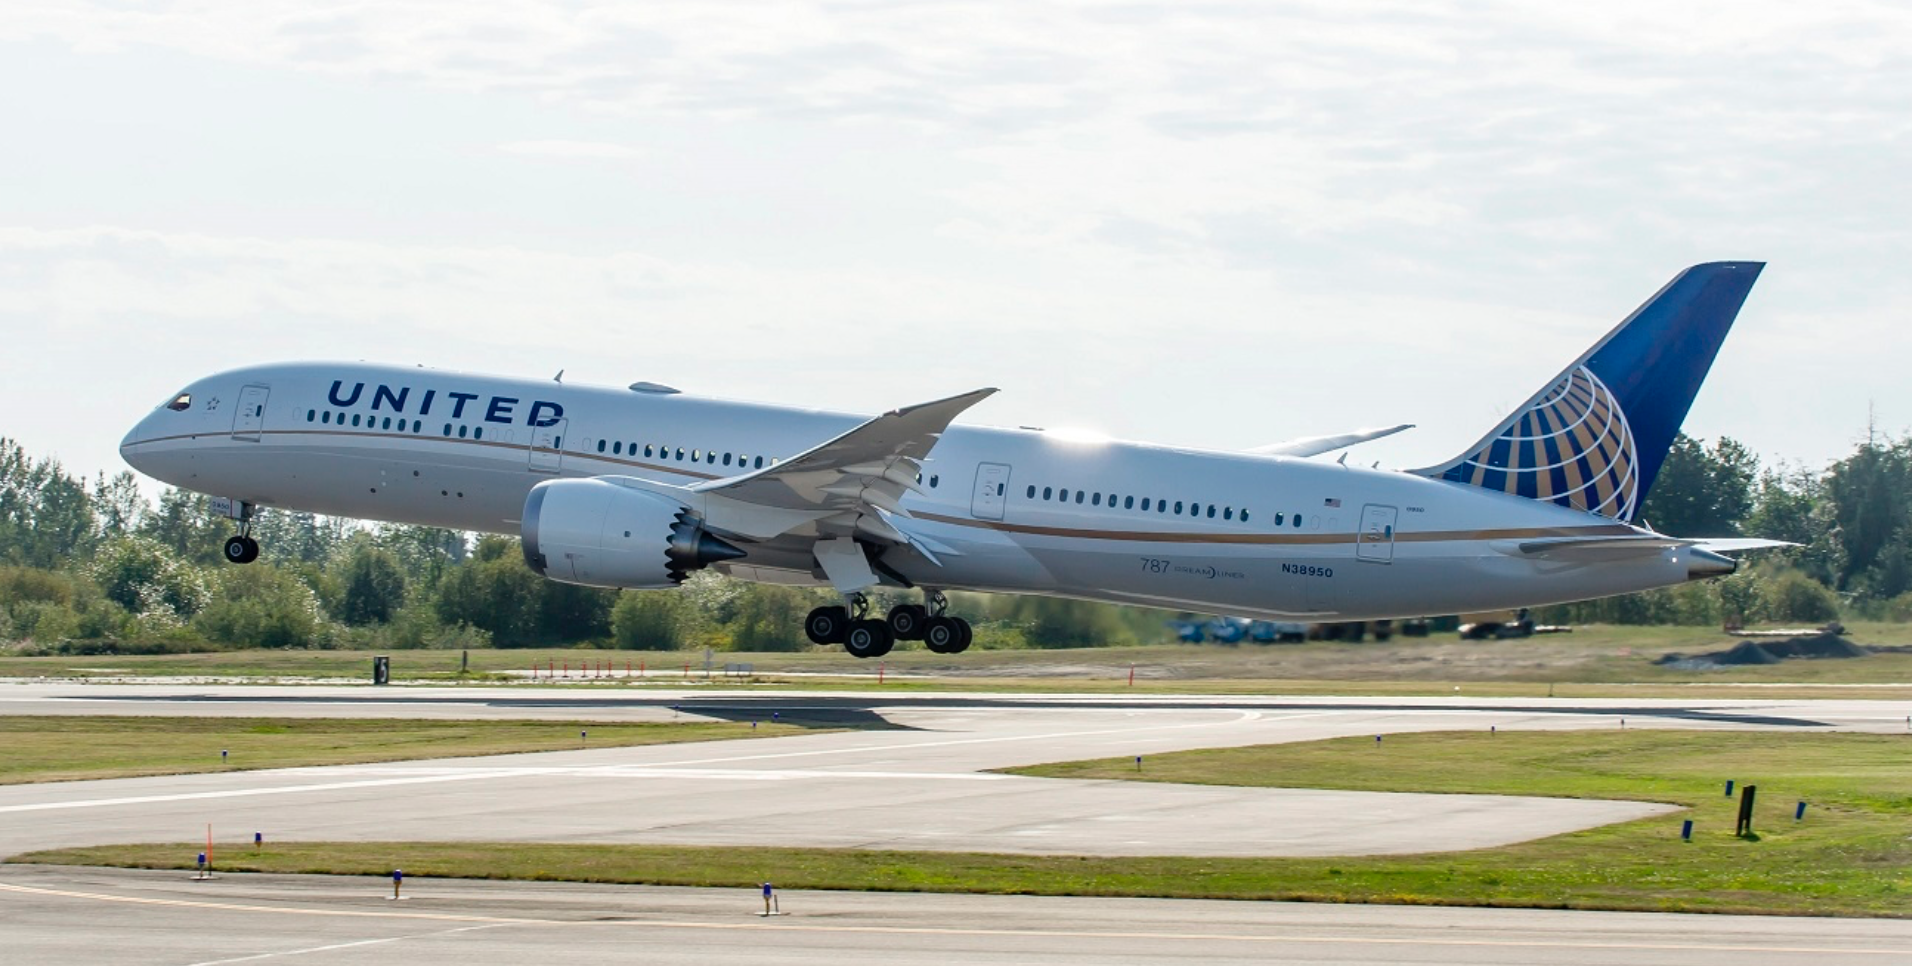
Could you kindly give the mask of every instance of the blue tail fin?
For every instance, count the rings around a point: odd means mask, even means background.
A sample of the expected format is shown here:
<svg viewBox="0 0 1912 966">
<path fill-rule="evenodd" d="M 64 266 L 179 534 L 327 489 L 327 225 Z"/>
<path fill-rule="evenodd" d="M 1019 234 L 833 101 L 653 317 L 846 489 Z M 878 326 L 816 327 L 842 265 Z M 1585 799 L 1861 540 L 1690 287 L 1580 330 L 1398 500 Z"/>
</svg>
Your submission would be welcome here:
<svg viewBox="0 0 1912 966">
<path fill-rule="evenodd" d="M 1424 475 L 1558 504 L 1629 522 L 1648 492 L 1698 390 L 1764 263 L 1720 262 L 1694 266 L 1681 273 L 1461 457 L 1418 472 Z"/>
</svg>

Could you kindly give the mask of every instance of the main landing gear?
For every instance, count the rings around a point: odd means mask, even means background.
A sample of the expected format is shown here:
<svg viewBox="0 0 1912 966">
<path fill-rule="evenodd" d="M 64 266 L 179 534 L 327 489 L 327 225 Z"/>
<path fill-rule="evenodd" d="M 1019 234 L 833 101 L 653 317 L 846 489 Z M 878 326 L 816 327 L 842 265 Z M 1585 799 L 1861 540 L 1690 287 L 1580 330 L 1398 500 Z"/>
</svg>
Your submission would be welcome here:
<svg viewBox="0 0 1912 966">
<path fill-rule="evenodd" d="M 947 601 L 941 591 L 929 593 L 926 605 L 905 604 L 892 608 L 884 620 L 869 617 L 869 600 L 861 593 L 852 595 L 849 606 L 827 606 L 814 609 L 806 618 L 805 631 L 810 640 L 818 644 L 842 644 L 848 653 L 859 658 L 874 658 L 889 654 L 896 640 L 922 640 L 933 653 L 957 654 L 969 647 L 973 630 L 966 620 L 946 615 Z"/>
</svg>

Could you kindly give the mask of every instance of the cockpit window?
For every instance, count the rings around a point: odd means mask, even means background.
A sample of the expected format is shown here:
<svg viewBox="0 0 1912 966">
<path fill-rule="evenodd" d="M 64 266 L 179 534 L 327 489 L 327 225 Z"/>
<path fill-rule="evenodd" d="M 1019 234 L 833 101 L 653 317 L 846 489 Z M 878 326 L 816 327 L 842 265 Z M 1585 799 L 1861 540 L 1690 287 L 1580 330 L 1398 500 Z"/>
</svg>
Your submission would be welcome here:
<svg viewBox="0 0 1912 966">
<path fill-rule="evenodd" d="M 180 393 L 166 404 L 165 408 L 175 411 L 185 411 L 191 408 L 192 400 L 191 393 Z"/>
</svg>

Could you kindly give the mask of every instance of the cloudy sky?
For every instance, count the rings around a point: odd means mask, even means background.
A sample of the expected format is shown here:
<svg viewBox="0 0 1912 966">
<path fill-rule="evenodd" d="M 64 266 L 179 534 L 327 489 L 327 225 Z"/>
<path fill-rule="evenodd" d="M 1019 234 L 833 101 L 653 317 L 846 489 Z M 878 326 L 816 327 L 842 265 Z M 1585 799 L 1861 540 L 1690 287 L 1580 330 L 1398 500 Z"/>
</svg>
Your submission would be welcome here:
<svg viewBox="0 0 1912 966">
<path fill-rule="evenodd" d="M 1090 3 L 805 2 L 344 4 L 12 1 L 0 29 L 0 432 L 81 472 L 119 469 L 116 442 L 137 418 L 192 377 L 238 364 L 298 358 L 357 358 L 616 384 L 647 378 L 702 393 L 870 412 L 989 384 L 1004 391 L 971 414 L 982 423 L 1093 427 L 1121 437 L 1228 448 L 1403 421 L 1421 428 L 1356 450 L 1358 459 L 1411 467 L 1453 456 L 1686 264 L 1728 258 L 1770 262 L 1687 423 L 1690 434 L 1739 438 L 1767 458 L 1817 466 L 1847 453 L 1869 423 L 1896 434 L 1912 425 L 1912 189 L 1912 8 L 1890 3 L 1622 0 L 1591 4 L 1406 2 Z"/>
</svg>

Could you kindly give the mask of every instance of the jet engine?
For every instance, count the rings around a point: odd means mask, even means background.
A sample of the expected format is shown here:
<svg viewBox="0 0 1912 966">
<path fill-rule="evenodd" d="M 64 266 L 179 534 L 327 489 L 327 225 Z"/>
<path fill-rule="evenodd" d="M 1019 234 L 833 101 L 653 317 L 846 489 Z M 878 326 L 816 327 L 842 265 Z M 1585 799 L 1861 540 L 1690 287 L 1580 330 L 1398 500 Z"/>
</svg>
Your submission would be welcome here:
<svg viewBox="0 0 1912 966">
<path fill-rule="evenodd" d="M 562 582 L 594 586 L 645 589 L 672 588 L 682 583 L 690 573 L 714 563 L 743 557 L 745 552 L 703 529 L 702 521 L 669 497 L 599 479 L 551 480 L 535 485 L 527 497 L 521 524 L 521 542 L 527 564 L 540 575 Z"/>
</svg>

